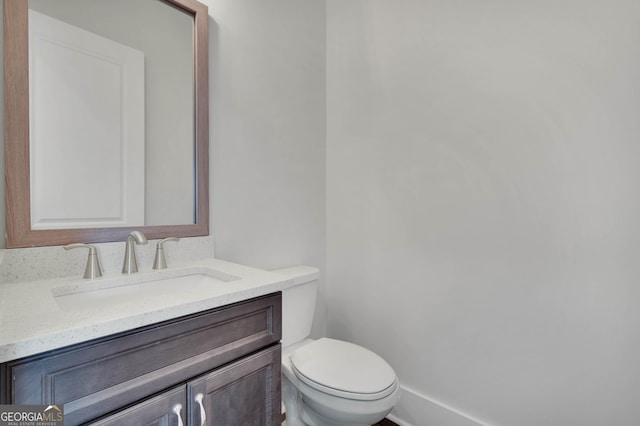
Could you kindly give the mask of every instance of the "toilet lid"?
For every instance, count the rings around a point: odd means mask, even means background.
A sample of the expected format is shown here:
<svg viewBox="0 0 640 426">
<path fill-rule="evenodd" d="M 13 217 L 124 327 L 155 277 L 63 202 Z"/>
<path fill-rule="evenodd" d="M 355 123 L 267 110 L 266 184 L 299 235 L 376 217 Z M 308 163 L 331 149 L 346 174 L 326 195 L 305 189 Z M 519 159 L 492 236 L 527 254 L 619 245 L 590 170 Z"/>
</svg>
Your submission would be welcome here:
<svg viewBox="0 0 640 426">
<path fill-rule="evenodd" d="M 392 393 L 397 385 L 397 381 L 395 373 L 388 363 L 372 351 L 351 343 L 327 338 L 322 338 L 308 344 L 296 350 L 290 357 L 294 372 L 299 379 L 313 388 L 338 396 L 354 399 L 367 400 L 380 399 Z"/>
</svg>

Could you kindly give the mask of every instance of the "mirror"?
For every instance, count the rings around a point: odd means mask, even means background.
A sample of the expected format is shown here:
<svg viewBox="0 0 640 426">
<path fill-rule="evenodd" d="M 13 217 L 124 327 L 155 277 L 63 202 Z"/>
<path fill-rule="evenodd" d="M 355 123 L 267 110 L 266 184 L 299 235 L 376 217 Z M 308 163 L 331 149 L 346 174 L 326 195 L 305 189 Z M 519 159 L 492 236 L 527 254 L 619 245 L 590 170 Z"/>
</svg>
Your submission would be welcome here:
<svg viewBox="0 0 640 426">
<path fill-rule="evenodd" d="M 102 242 L 123 240 L 132 229 L 141 230 L 149 238 L 180 237 L 208 235 L 208 8 L 195 0 L 140 0 L 132 3 L 145 9 L 136 12 L 128 0 L 65 0 L 64 4 L 47 0 L 4 0 L 5 116 L 5 141 L 7 244 L 8 248 L 68 244 L 72 242 Z M 164 29 L 177 27 L 186 38 L 174 34 L 167 38 L 149 31 L 149 22 L 170 19 L 157 27 Z M 127 63 L 117 65 L 115 74 L 111 69 L 123 45 L 128 50 L 122 56 Z M 64 50 L 58 35 L 70 31 L 71 48 Z M 109 67 L 96 68 L 94 58 L 108 57 Z M 117 15 L 115 27 L 102 25 L 110 14 Z M 94 46 L 109 48 L 108 53 L 95 53 Z M 95 39 L 92 45 L 80 45 L 72 43 Z M 76 52 L 90 52 L 78 60 Z M 106 75 L 97 85 L 97 75 Z M 100 19 L 84 19 L 92 14 Z M 49 43 L 54 49 L 41 49 Z"/>
</svg>

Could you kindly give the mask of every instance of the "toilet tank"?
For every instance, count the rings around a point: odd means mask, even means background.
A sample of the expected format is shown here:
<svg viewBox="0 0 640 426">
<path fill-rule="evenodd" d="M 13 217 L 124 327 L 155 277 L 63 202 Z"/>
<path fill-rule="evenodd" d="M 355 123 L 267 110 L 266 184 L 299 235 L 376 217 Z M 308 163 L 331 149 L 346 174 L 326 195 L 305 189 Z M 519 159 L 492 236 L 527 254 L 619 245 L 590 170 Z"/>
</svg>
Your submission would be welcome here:
<svg viewBox="0 0 640 426">
<path fill-rule="evenodd" d="M 314 315 L 317 289 L 317 280 L 320 272 L 317 268 L 306 266 L 297 266 L 288 268 L 271 271 L 283 275 L 292 280 L 293 286 L 282 291 L 282 345 L 285 347 L 303 340 L 310 335 L 312 323 Z"/>
</svg>

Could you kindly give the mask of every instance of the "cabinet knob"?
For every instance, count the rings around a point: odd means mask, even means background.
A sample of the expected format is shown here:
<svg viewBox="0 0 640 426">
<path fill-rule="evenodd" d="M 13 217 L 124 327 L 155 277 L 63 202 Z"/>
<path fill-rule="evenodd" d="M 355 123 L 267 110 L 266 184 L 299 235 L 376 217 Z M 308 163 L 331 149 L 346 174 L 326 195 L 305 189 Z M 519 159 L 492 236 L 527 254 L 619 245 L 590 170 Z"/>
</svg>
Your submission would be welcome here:
<svg viewBox="0 0 640 426">
<path fill-rule="evenodd" d="M 204 405 L 203 400 L 204 396 L 202 393 L 198 393 L 195 397 L 195 401 L 199 404 L 200 408 L 200 410 L 201 426 L 206 426 L 206 414 Z"/>
</svg>

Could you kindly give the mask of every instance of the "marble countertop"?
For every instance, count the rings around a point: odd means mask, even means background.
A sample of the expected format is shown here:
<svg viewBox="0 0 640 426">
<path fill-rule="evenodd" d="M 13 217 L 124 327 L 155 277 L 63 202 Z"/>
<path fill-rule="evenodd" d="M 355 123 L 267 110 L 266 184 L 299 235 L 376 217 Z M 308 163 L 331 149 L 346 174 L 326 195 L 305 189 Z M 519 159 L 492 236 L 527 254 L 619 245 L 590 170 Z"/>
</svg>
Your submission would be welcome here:
<svg viewBox="0 0 640 426">
<path fill-rule="evenodd" d="M 5 362 L 120 332 L 283 290 L 296 284 L 296 280 L 289 276 L 215 259 L 180 264 L 162 271 L 144 270 L 132 275 L 110 274 L 94 280 L 83 280 L 79 278 L 67 278 L 0 284 L 0 362 Z M 170 285 L 172 277 L 188 276 L 198 274 L 213 277 L 219 283 L 215 285 L 198 284 L 197 291 Z M 114 296 L 113 291 L 106 292 L 111 296 L 98 302 L 64 297 L 98 290 L 95 294 L 100 294 L 98 289 L 112 289 L 117 287 L 125 290 L 122 297 Z M 152 289 L 154 284 L 163 282 L 154 293 L 151 289 L 142 296 L 127 297 L 126 285 L 144 283 L 145 288 Z"/>
</svg>

